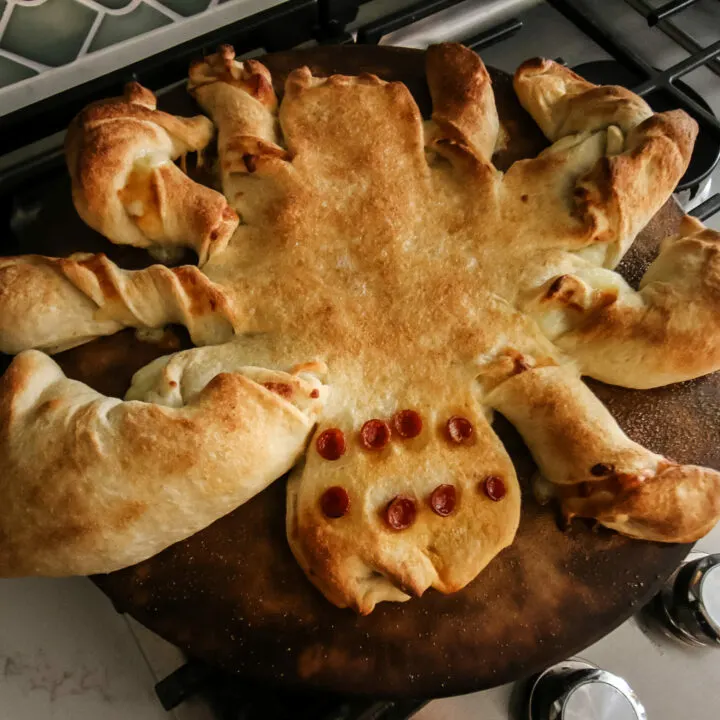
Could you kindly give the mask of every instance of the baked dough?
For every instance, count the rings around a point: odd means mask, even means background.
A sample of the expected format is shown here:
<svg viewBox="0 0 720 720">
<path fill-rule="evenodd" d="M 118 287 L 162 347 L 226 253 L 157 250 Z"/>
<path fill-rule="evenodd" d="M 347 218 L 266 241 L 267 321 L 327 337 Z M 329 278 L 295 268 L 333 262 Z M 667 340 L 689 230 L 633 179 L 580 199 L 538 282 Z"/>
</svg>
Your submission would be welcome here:
<svg viewBox="0 0 720 720">
<path fill-rule="evenodd" d="M 137 563 L 209 525 L 262 490 L 291 467 L 302 452 L 323 404 L 309 395 L 322 386 L 315 377 L 258 368 L 239 368 L 223 373 L 212 372 L 199 383 L 180 372 L 173 375 L 182 392 L 173 402 L 144 402 L 144 392 L 133 390 L 134 402 L 105 397 L 79 382 L 66 378 L 54 360 L 36 350 L 18 354 L 0 381 L 0 463 L 0 493 L 4 508 L 0 516 L 0 572 L 1 576 L 90 574 L 108 572 Z M 278 395 L 272 383 L 287 385 L 291 391 Z"/>
<path fill-rule="evenodd" d="M 80 345 L 100 336 L 111 335 L 126 327 L 150 329 L 173 323 L 186 325 L 194 344 L 201 345 L 227 342 L 233 335 L 234 312 L 223 289 L 213 284 L 195 266 L 182 266 L 170 269 L 162 265 L 153 265 L 143 270 L 129 271 L 120 268 L 102 254 L 78 253 L 64 259 L 36 255 L 0 258 L 0 352 L 15 354 L 26 349 L 39 349 L 52 354 Z"/>
<path fill-rule="evenodd" d="M 220 47 L 217 53 L 190 66 L 188 89 L 204 110 L 210 114 L 218 129 L 218 152 L 220 159 L 220 173 L 224 192 L 234 208 L 237 202 L 239 189 L 234 186 L 233 181 L 237 173 L 253 172 L 258 162 L 265 157 L 285 157 L 286 153 L 280 145 L 281 137 L 276 115 L 277 99 L 273 88 L 269 71 L 257 60 L 237 61 L 233 47 L 226 45 Z"/>
<path fill-rule="evenodd" d="M 526 357 L 522 365 L 527 368 L 519 373 L 512 371 L 487 394 L 487 403 L 505 415 L 522 435 L 539 467 L 541 474 L 536 483 L 536 492 L 542 501 L 557 496 L 567 521 L 576 516 L 594 518 L 604 525 L 631 537 L 662 542 L 693 542 L 713 528 L 720 515 L 720 473 L 695 466 L 680 465 L 646 449 L 629 439 L 616 424 L 610 414 L 580 379 L 579 374 L 572 374 L 567 367 L 537 365 L 534 358 Z"/>
<path fill-rule="evenodd" d="M 679 235 L 664 239 L 658 255 L 641 280 L 639 292 L 634 291 L 617 273 L 579 263 L 576 269 L 547 281 L 528 308 L 557 346 L 572 356 L 586 374 L 605 382 L 635 388 L 652 388 L 704 375 L 720 367 L 720 233 L 704 227 L 696 218 L 685 216 L 681 223 Z"/>
<path fill-rule="evenodd" d="M 228 47 L 190 69 L 190 90 L 218 126 L 222 187 L 243 221 L 223 251 L 210 254 L 201 271 L 226 293 L 235 312 L 236 340 L 160 359 L 138 373 L 124 403 L 107 400 L 122 419 L 143 412 L 136 429 L 109 423 L 104 457 L 85 460 L 84 442 L 72 444 L 65 431 L 63 455 L 78 468 L 106 466 L 122 494 L 142 492 L 127 482 L 119 458 L 131 456 L 129 473 L 155 481 L 156 470 L 145 454 L 147 431 L 163 445 L 152 457 L 169 457 L 191 445 L 194 461 L 212 477 L 220 446 L 249 473 L 262 450 L 262 486 L 268 482 L 277 423 L 257 425 L 240 450 L 226 422 L 233 395 L 207 407 L 209 429 L 195 445 L 164 430 L 168 413 L 187 413 L 229 377 L 270 403 L 257 382 L 269 382 L 256 368 L 281 369 L 300 382 L 320 373 L 327 388 L 302 398 L 323 403 L 311 419 L 304 404 L 294 408 L 304 419 L 273 473 L 298 460 L 288 484 L 287 530 L 290 547 L 311 581 L 334 603 L 368 613 L 382 600 L 402 601 L 431 587 L 450 593 L 470 582 L 513 538 L 519 519 L 520 493 L 512 463 L 490 426 L 493 410 L 502 411 L 520 430 L 567 516 L 586 515 L 633 537 L 672 542 L 698 539 L 720 517 L 720 476 L 715 470 L 675 464 L 631 442 L 580 379 L 580 372 L 632 386 L 673 382 L 720 368 L 715 279 L 716 235 L 688 220 L 650 270 L 639 293 L 612 271 L 644 224 L 668 198 L 689 162 L 697 125 L 681 111 L 653 115 L 644 102 L 627 91 L 599 89 L 551 61 L 526 62 L 515 75 L 518 97 L 554 143 L 536 158 L 517 162 L 503 174 L 491 164 L 500 132 L 489 76 L 477 55 L 459 45 L 441 45 L 427 52 L 433 119 L 425 124 L 406 86 L 372 76 L 315 78 L 307 67 L 291 72 L 278 106 L 268 72 L 257 60 L 239 64 Z M 31 457 L 36 409 L 19 423 L 23 433 L 8 437 L 0 477 L 13 476 L 21 507 L 41 517 L 58 499 L 44 499 L 40 508 L 31 478 L 54 477 L 51 464 Z M 19 356 L 0 393 L 3 423 L 17 405 L 32 404 L 19 380 L 26 363 L 48 363 L 35 354 Z M 50 551 L 18 535 L 14 561 L 20 572 L 45 572 L 40 559 Z M 53 559 L 55 572 L 78 572 L 98 559 L 90 545 L 63 555 L 63 538 Z M 86 489 L 68 475 L 58 484 L 82 503 Z M 56 377 L 70 399 L 88 395 L 87 387 Z M 272 379 L 274 393 L 284 394 L 287 381 Z M 195 530 L 209 519 L 191 514 Z M 271 409 L 291 412 L 276 399 Z M 56 434 L 41 427 L 44 441 Z M 21 523 L 14 512 L 4 522 Z"/>
<path fill-rule="evenodd" d="M 72 182 L 73 200 L 78 213 L 86 223 L 115 243 L 148 248 L 159 260 L 173 259 L 183 246 L 196 250 L 201 266 L 213 252 L 223 251 L 239 220 L 221 194 L 190 180 L 172 161 L 191 152 L 203 151 L 213 136 L 213 126 L 205 117 L 181 118 L 156 110 L 156 99 L 152 92 L 133 82 L 127 85 L 123 97 L 93 104 L 80 113 L 70 126 L 66 138 L 66 156 Z"/>
</svg>

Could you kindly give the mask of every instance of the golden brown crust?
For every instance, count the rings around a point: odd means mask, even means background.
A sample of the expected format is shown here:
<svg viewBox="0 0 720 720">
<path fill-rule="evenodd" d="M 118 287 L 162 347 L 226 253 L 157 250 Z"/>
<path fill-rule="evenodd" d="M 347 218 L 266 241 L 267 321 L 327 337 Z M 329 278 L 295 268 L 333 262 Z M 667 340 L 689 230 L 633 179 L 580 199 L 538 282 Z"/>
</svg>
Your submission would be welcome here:
<svg viewBox="0 0 720 720">
<path fill-rule="evenodd" d="M 77 211 L 86 222 L 114 242 L 142 247 L 188 246 L 196 250 L 201 266 L 211 254 L 223 250 L 239 221 L 222 195 L 189 179 L 172 161 L 188 152 L 201 151 L 209 142 L 213 133 L 212 124 L 205 117 L 181 118 L 156 110 L 155 95 L 136 83 L 129 83 L 123 97 L 90 105 L 73 120 L 66 137 L 66 157 L 73 185 L 73 198 Z"/>
<path fill-rule="evenodd" d="M 1 576 L 105 573 L 140 561 L 201 529 L 244 502 L 292 466 L 304 448 L 322 400 L 306 399 L 303 411 L 291 400 L 279 397 L 241 371 L 222 373 L 210 371 L 210 379 L 199 387 L 180 373 L 177 378 L 189 399 L 171 407 L 143 401 L 126 402 L 102 396 L 81 383 L 66 378 L 56 364 L 44 354 L 32 350 L 18 355 L 0 382 L 0 492 L 6 504 L 0 519 L 0 572 Z M 265 371 L 267 377 L 294 384 L 297 394 L 308 395 L 320 385 L 315 379 L 294 377 L 278 371 Z"/>
<path fill-rule="evenodd" d="M 548 494 L 557 496 L 568 520 L 575 516 L 591 518 L 610 528 L 634 538 L 663 542 L 693 542 L 705 535 L 720 519 L 720 473 L 710 469 L 673 463 L 633 442 L 622 432 L 606 409 L 569 368 L 545 367 L 511 375 L 488 396 L 488 402 L 506 416 L 522 434 L 544 478 L 553 484 Z"/>
<path fill-rule="evenodd" d="M 550 297 L 550 290 L 541 290 L 541 301 L 531 309 L 540 322 L 555 310 L 563 317 L 551 334 L 556 344 L 575 358 L 584 373 L 608 383 L 638 388 L 650 388 L 693 378 L 720 369 L 720 233 L 703 227 L 697 220 L 686 217 L 677 236 L 665 239 L 656 260 L 651 264 L 641 282 L 640 291 L 636 292 L 612 272 L 581 267 L 575 272 L 550 281 L 550 287 L 561 282 L 564 292 Z"/>
<path fill-rule="evenodd" d="M 625 133 L 651 116 L 653 112 L 644 100 L 627 89 L 619 86 L 597 86 L 587 81 L 565 66 L 543 58 L 536 58 L 524 62 L 517 69 L 514 76 L 514 88 L 522 105 L 533 117 L 548 139 L 553 142 L 564 136 L 580 132 L 594 132 L 615 124 Z"/>
<path fill-rule="evenodd" d="M 493 407 L 502 411 L 521 431 L 568 513 L 589 513 L 628 534 L 670 541 L 699 537 L 717 517 L 715 471 L 669 467 L 668 461 L 630 441 L 581 381 L 559 338 L 574 328 L 568 313 L 598 315 L 638 301 L 621 278 L 610 270 L 647 217 L 668 197 L 688 156 L 695 128 L 682 114 L 649 117 L 645 103 L 624 91 L 596 89 L 553 63 L 528 64 L 518 73 L 519 92 L 537 100 L 537 121 L 564 135 L 536 159 L 518 162 L 502 175 L 490 164 L 496 116 L 482 63 L 460 47 L 444 46 L 429 53 L 429 79 L 436 103 L 436 119 L 428 134 L 407 87 L 371 76 L 316 78 L 307 67 L 291 73 L 277 114 L 268 73 L 259 63 L 239 64 L 227 48 L 191 69 L 190 89 L 217 123 L 224 189 L 245 221 L 224 253 L 210 258 L 202 270 L 243 308 L 243 334 L 232 342 L 158 360 L 137 374 L 128 398 L 153 401 L 151 423 L 165 429 L 166 408 L 187 412 L 220 372 L 237 373 L 279 404 L 292 383 L 261 368 L 288 368 L 305 359 L 297 374 L 326 367 L 329 390 L 301 463 L 288 484 L 287 530 L 290 546 L 311 580 L 335 603 L 369 613 L 382 600 L 404 600 L 431 587 L 449 593 L 470 582 L 513 537 L 518 520 L 520 494 L 512 465 L 489 423 Z M 681 283 L 692 289 L 706 277 L 696 259 L 705 254 L 706 235 L 666 255 L 682 266 Z M 362 428 L 371 420 L 391 430 L 381 449 L 362 443 Z M 457 503 L 450 515 L 439 514 L 431 501 L 440 485 L 453 487 Z M 115 428 L 128 448 L 132 438 L 144 449 L 144 419 Z M 673 478 L 695 500 L 686 509 L 672 499 Z M 587 483 L 603 494 L 580 508 L 569 505 L 584 496 Z M 715 313 L 714 300 L 700 292 L 696 308 Z M 448 433 L 449 422 L 460 418 L 473 432 Z M 122 509 L 123 523 L 142 511 L 135 506 Z M 699 515 L 697 499 L 711 494 L 705 515 Z M 231 429 L 217 426 L 221 444 Z M 636 362 L 651 364 L 661 350 Z"/>
<path fill-rule="evenodd" d="M 550 140 L 559 144 L 566 142 L 586 152 L 573 151 L 583 161 L 572 169 L 574 186 L 570 188 L 576 216 L 581 220 L 583 229 L 575 246 L 579 249 L 590 244 L 597 245 L 597 253 L 605 267 L 615 267 L 639 232 L 667 199 L 687 168 L 697 130 L 696 122 L 682 111 L 654 114 L 643 100 L 625 88 L 610 86 L 594 86 L 567 68 L 549 60 L 537 59 L 522 64 L 515 73 L 514 86 L 520 100 Z"/>
<path fill-rule="evenodd" d="M 665 201 L 667 196 L 687 169 L 697 132 L 697 124 L 683 111 L 674 111 L 654 115 L 629 131 L 626 136 L 624 153 L 602 158 L 577 184 L 574 195 L 578 213 L 596 230 L 594 242 L 611 244 L 604 263 L 606 267 L 615 267 L 625 253 L 636 236 Z"/>
<path fill-rule="evenodd" d="M 472 149 L 480 160 L 490 161 L 498 140 L 499 122 L 490 77 L 481 59 L 471 50 L 453 43 L 430 46 L 426 52 L 427 79 L 433 103 L 433 120 L 439 129 L 439 137 L 466 145 Z"/>
<path fill-rule="evenodd" d="M 159 328 L 171 322 L 187 326 L 194 343 L 200 345 L 225 342 L 232 337 L 237 319 L 225 290 L 209 281 L 195 266 L 182 266 L 170 269 L 158 264 L 136 271 L 122 270 L 105 256 L 80 253 L 64 259 L 52 258 L 37 255 L 0 258 L 0 352 L 15 353 L 34 348 L 53 353 L 85 343 L 99 336 L 112 334 L 125 327 Z"/>
<path fill-rule="evenodd" d="M 285 157 L 285 152 L 279 143 L 280 137 L 276 119 L 277 101 L 272 85 L 270 73 L 260 62 L 253 60 L 242 62 L 237 61 L 232 47 L 224 45 L 213 55 L 193 64 L 190 69 L 188 89 L 198 102 L 212 117 L 218 128 L 218 148 L 224 192 L 233 204 L 241 190 L 233 186 L 233 175 L 238 174 L 253 173 L 259 158 L 268 157 Z"/>
<path fill-rule="evenodd" d="M 593 518 L 607 527 L 633 538 L 644 540 L 662 542 L 692 543 L 710 531 L 720 519 L 720 473 L 706 468 L 663 463 L 656 474 L 636 481 L 611 493 L 604 492 L 602 488 L 595 491 L 593 482 L 583 489 L 584 497 L 568 496 L 562 501 L 563 510 L 569 519 L 575 516 Z"/>
</svg>

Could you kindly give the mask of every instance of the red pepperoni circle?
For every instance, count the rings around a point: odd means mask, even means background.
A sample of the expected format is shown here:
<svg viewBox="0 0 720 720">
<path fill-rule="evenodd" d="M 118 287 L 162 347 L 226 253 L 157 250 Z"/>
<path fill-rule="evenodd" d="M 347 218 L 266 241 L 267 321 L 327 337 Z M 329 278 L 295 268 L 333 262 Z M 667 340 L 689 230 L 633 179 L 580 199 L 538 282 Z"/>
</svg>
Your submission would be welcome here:
<svg viewBox="0 0 720 720">
<path fill-rule="evenodd" d="M 415 520 L 417 511 L 415 502 L 413 499 L 401 496 L 396 496 L 388 505 L 385 512 L 386 523 L 394 530 L 404 530 L 411 526 Z"/>
<path fill-rule="evenodd" d="M 350 505 L 350 499 L 346 490 L 339 486 L 334 486 L 327 489 L 323 494 L 320 501 L 322 511 L 327 517 L 336 519 L 342 517 L 349 511 Z"/>
<path fill-rule="evenodd" d="M 437 514 L 444 517 L 448 516 L 454 511 L 456 504 L 456 490 L 454 486 L 447 484 L 441 484 L 432 493 L 430 499 L 430 504 L 433 511 Z"/>
<path fill-rule="evenodd" d="M 316 441 L 316 445 L 318 452 L 324 459 L 333 461 L 338 459 L 345 453 L 346 447 L 344 435 L 340 429 L 336 428 L 330 428 L 319 435 Z"/>
<path fill-rule="evenodd" d="M 452 416 L 447 422 L 447 433 L 450 440 L 455 443 L 460 444 L 468 442 L 472 437 L 474 433 L 474 428 L 471 422 L 467 419 L 461 416 Z"/>
<path fill-rule="evenodd" d="M 484 489 L 487 496 L 494 501 L 499 501 L 506 495 L 507 491 L 505 484 L 501 477 L 495 475 L 491 475 L 486 478 L 484 482 Z"/>
<path fill-rule="evenodd" d="M 392 420 L 394 428 L 399 436 L 406 439 L 413 438 L 419 435 L 422 430 L 423 424 L 421 416 L 415 410 L 403 410 L 398 412 L 393 416 Z"/>
<path fill-rule="evenodd" d="M 313 389 L 310 393 L 310 397 L 314 399 L 318 398 L 320 394 L 318 389 Z"/>
<path fill-rule="evenodd" d="M 387 422 L 377 419 L 371 419 L 362 426 L 360 433 L 361 444 L 368 450 L 377 450 L 381 449 L 389 442 L 391 435 L 391 429 Z"/>
</svg>

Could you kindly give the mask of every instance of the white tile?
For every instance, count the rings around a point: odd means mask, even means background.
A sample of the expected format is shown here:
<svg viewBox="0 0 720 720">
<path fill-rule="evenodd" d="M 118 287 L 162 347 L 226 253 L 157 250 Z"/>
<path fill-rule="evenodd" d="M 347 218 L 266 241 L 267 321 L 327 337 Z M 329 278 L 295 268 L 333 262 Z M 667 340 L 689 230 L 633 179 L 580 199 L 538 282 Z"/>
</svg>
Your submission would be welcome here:
<svg viewBox="0 0 720 720">
<path fill-rule="evenodd" d="M 154 695 L 154 678 L 125 620 L 86 578 L 58 579 L 34 579 L 0 580 L 0 720 L 152 720 L 168 720 L 171 716 L 164 712 Z"/>
</svg>

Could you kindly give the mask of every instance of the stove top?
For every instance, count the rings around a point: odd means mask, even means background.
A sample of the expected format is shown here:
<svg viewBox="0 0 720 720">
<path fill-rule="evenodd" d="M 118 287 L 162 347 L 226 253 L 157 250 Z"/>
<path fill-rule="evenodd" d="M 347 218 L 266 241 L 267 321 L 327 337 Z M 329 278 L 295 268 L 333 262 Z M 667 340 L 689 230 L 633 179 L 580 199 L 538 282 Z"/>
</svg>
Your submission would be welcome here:
<svg viewBox="0 0 720 720">
<path fill-rule="evenodd" d="M 666 72 L 678 63 L 692 70 L 682 77 L 709 142 L 701 160 L 720 155 L 720 124 L 713 124 L 713 115 L 720 115 L 720 3 L 716 0 L 674 0 L 670 2 L 643 0 L 587 0 L 540 2 L 536 0 L 421 0 L 375 0 L 362 4 L 348 0 L 296 0 L 280 5 L 273 0 L 251 7 L 274 13 L 263 18 L 287 26 L 295 17 L 311 42 L 380 42 L 421 48 L 440 40 L 460 40 L 478 50 L 486 63 L 511 73 L 524 60 L 535 55 L 559 58 L 570 66 L 618 59 L 626 71 L 639 72 L 638 84 L 650 92 L 652 83 L 665 83 L 674 74 Z M 160 681 L 157 694 L 178 720 L 305 718 L 324 720 L 398 720 L 411 716 L 417 720 L 537 720 L 527 710 L 528 683 L 518 683 L 460 697 L 388 703 L 381 700 L 299 695 L 243 684 L 240 679 L 223 677 L 196 663 L 185 664 L 177 674 L 171 672 L 185 662 L 179 652 L 133 622 L 139 643 Z M 717 720 L 720 703 L 720 657 L 716 647 L 695 647 L 672 638 L 642 613 L 581 653 L 579 669 L 590 671 L 594 665 L 626 680 L 651 720 Z M 112 68 L 116 85 L 134 73 L 156 90 L 171 79 L 173 67 L 187 66 L 184 53 L 239 36 L 245 49 L 258 46 L 277 50 L 257 28 L 267 26 L 257 19 L 237 15 L 231 28 L 212 28 L 202 40 L 189 38 L 169 56 L 152 57 L 135 64 L 130 70 Z M 17 169 L 27 173 L 40 164 L 58 162 L 61 134 L 19 150 L 7 145 L 0 149 L 0 187 L 17 179 Z M 710 163 L 702 178 L 677 195 L 684 208 L 720 231 L 720 169 Z M 720 553 L 720 529 L 716 528 L 694 548 L 705 553 Z M 85 103 L 77 89 L 63 112 L 75 112 L 74 105 Z M 299 42 L 296 35 L 285 33 L 281 45 L 291 47 Z M 106 87 L 84 85 L 84 91 L 107 94 Z M 703 60 L 717 53 L 708 63 L 698 63 L 693 54 L 704 51 Z M 22 120 L 24 111 L 15 100 L 12 108 Z M 0 2 L 0 13 L 11 5 L 36 4 Z M 579 709 L 573 717 L 597 717 Z M 664 90 L 674 93 L 680 85 L 674 82 Z M 604 716 L 616 720 L 626 717 L 617 713 Z M 67 124 L 58 116 L 58 128 Z M 29 109 L 25 114 L 33 122 Z"/>
</svg>

